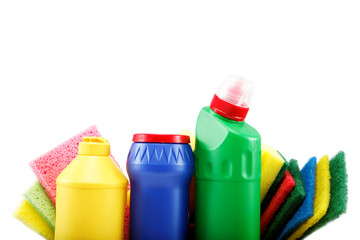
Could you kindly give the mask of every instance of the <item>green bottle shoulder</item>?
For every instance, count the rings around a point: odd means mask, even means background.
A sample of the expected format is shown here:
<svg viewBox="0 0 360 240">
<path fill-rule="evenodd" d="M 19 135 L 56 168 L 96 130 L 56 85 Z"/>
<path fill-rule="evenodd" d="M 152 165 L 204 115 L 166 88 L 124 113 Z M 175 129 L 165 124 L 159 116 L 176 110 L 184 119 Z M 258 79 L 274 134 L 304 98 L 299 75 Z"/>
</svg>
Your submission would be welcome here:
<svg viewBox="0 0 360 240">
<path fill-rule="evenodd" d="M 219 181 L 259 181 L 261 176 L 261 139 L 260 135 L 255 129 L 245 122 L 237 122 L 224 118 L 212 111 L 209 107 L 205 107 L 201 111 L 199 115 L 196 127 L 195 158 L 195 175 L 197 179 L 203 179 Z"/>
<path fill-rule="evenodd" d="M 207 106 L 202 108 L 199 115 L 198 120 L 198 124 L 204 124 L 202 125 L 206 127 L 209 126 L 213 129 L 217 127 L 218 128 L 223 128 L 227 133 L 228 137 L 232 137 L 230 136 L 233 135 L 233 137 L 237 137 L 250 138 L 254 140 L 258 140 L 262 139 L 258 131 L 253 127 L 244 121 L 243 122 L 239 122 L 232 120 L 223 117 L 211 110 L 209 106 Z"/>
</svg>

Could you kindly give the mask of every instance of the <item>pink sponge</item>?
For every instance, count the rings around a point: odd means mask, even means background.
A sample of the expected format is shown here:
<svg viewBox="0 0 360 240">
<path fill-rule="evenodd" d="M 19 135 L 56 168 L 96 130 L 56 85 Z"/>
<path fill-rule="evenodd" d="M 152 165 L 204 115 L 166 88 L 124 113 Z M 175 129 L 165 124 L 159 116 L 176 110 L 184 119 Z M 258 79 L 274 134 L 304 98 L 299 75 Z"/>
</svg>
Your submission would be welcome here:
<svg viewBox="0 0 360 240">
<path fill-rule="evenodd" d="M 261 235 L 263 235 L 266 231 L 268 227 L 274 216 L 279 209 L 285 201 L 293 189 L 295 185 L 295 181 L 289 171 L 287 170 L 284 175 L 280 186 L 275 194 L 271 200 L 268 206 L 264 212 L 261 216 Z"/>
<path fill-rule="evenodd" d="M 130 212 L 130 184 L 128 185 L 127 194 L 127 202 L 125 210 L 124 219 L 124 229 L 123 234 L 124 232 L 123 239 L 124 240 L 129 240 L 129 230 Z"/>
<path fill-rule="evenodd" d="M 130 207 L 128 206 L 126 206 L 124 218 L 124 233 L 123 240 L 129 240 L 129 227 L 130 211 Z"/>
<path fill-rule="evenodd" d="M 92 136 L 101 137 L 101 136 L 95 125 L 83 131 L 46 153 L 31 162 L 30 166 L 34 172 L 45 191 L 48 196 L 55 205 L 56 199 L 56 179 L 58 176 L 77 155 L 78 151 L 78 145 L 82 140 L 83 136 Z"/>
</svg>

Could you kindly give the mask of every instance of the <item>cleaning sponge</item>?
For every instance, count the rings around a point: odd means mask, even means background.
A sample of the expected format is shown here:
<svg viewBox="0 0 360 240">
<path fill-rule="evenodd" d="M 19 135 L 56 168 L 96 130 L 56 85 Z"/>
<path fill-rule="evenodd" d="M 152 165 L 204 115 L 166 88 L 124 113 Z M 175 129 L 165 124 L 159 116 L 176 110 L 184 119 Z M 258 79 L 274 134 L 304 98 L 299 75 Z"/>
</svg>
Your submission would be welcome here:
<svg viewBox="0 0 360 240">
<path fill-rule="evenodd" d="M 346 212 L 347 204 L 347 174 L 346 169 L 345 154 L 341 151 L 334 157 L 330 161 L 330 173 L 331 177 L 330 182 L 330 197 L 331 195 L 329 206 L 327 211 L 324 217 L 316 224 L 310 228 L 304 233 L 303 238 L 309 235 L 318 229 L 324 226 L 330 222 L 338 218 L 342 214 Z"/>
<path fill-rule="evenodd" d="M 125 211 L 124 218 L 124 223 L 123 240 L 129 240 L 129 229 L 130 211 L 130 185 L 128 185 L 127 194 L 127 199 Z"/>
<path fill-rule="evenodd" d="M 302 224 L 288 239 L 293 240 L 300 238 L 308 228 L 312 226 L 318 222 L 326 213 L 329 205 L 330 199 L 330 179 L 329 164 L 329 160 L 326 154 L 325 156 L 321 158 L 316 167 L 316 175 L 314 205 L 314 215 Z"/>
<path fill-rule="evenodd" d="M 279 235 L 286 224 L 297 210 L 303 202 L 306 194 L 305 189 L 300 170 L 298 164 L 295 159 L 290 160 L 288 170 L 292 176 L 295 181 L 295 186 L 286 200 L 286 201 L 277 213 L 264 236 L 261 238 L 264 240 L 270 240 L 275 239 Z"/>
<path fill-rule="evenodd" d="M 187 130 L 184 130 L 182 131 L 178 134 L 184 135 L 188 135 L 190 138 L 190 143 L 189 143 L 192 149 L 193 152 L 195 149 L 195 135 L 191 133 L 191 132 Z"/>
<path fill-rule="evenodd" d="M 307 162 L 301 171 L 302 177 L 304 182 L 306 194 L 304 201 L 300 207 L 291 219 L 286 225 L 280 235 L 277 239 L 285 239 L 292 234 L 294 230 L 295 230 L 307 220 L 314 215 L 314 209 L 313 202 L 314 204 L 315 184 L 316 160 L 316 158 L 314 157 Z"/>
<path fill-rule="evenodd" d="M 276 177 L 268 191 L 261 204 L 261 213 L 263 213 L 268 206 L 271 200 L 277 191 L 283 179 L 283 177 L 288 168 L 289 164 L 281 154 L 282 153 L 279 153 L 284 160 L 284 163 Z"/>
<path fill-rule="evenodd" d="M 284 160 L 276 150 L 266 145 L 262 145 L 261 148 L 261 195 L 261 202 L 262 202 L 275 179 L 282 167 L 284 163 Z"/>
<path fill-rule="evenodd" d="M 272 220 L 275 214 L 281 206 L 285 201 L 288 196 L 293 189 L 295 185 L 295 182 L 289 171 L 286 171 L 283 178 L 280 186 L 271 201 L 269 205 L 261 216 L 261 235 L 265 235 L 264 234 L 267 229 L 269 224 Z"/>
<path fill-rule="evenodd" d="M 30 166 L 34 172 L 42 186 L 44 187 L 46 193 L 49 197 L 55 206 L 56 198 L 56 179 L 58 176 L 77 155 L 78 151 L 78 145 L 82 140 L 83 136 L 91 136 L 102 137 L 95 126 L 91 126 L 91 127 L 81 132 L 77 135 L 73 137 L 31 162 Z"/>
<path fill-rule="evenodd" d="M 31 205 L 31 204 L 24 199 L 25 200 L 22 200 L 18 207 L 13 214 L 15 218 L 19 219 L 21 222 L 48 240 L 53 240 L 54 238 L 54 232 L 46 222 L 46 221 L 41 218 L 41 217 Z"/>
<path fill-rule="evenodd" d="M 55 221 L 56 213 L 55 208 L 51 201 L 46 194 L 43 188 L 37 180 L 28 190 L 24 195 L 25 198 L 33 207 L 45 221 L 46 221 L 53 231 L 55 230 Z"/>
</svg>

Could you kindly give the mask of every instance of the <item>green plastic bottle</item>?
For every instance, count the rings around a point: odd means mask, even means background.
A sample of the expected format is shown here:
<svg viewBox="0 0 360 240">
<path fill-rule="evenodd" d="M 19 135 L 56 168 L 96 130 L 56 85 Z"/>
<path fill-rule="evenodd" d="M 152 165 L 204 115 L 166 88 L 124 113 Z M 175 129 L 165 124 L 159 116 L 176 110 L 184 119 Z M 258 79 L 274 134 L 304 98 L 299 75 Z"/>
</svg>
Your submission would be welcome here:
<svg viewBox="0 0 360 240">
<path fill-rule="evenodd" d="M 229 76 L 213 98 L 210 107 L 204 107 L 199 114 L 196 127 L 195 166 L 195 196 L 196 200 L 195 225 L 196 239 L 217 240 L 237 239 L 242 240 L 260 240 L 260 190 L 261 168 L 261 139 L 259 133 L 244 120 L 249 109 L 249 103 L 253 88 L 251 83 L 239 77 Z"/>
</svg>

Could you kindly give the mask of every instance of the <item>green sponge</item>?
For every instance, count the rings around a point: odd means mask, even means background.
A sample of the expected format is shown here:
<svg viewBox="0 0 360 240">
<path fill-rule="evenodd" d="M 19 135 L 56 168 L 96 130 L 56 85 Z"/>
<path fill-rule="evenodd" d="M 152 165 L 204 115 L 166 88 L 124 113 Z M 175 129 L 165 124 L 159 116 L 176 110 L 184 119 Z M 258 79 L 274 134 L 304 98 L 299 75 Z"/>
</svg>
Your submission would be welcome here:
<svg viewBox="0 0 360 240">
<path fill-rule="evenodd" d="M 288 170 L 294 179 L 296 184 L 283 206 L 280 209 L 276 215 L 264 236 L 263 235 L 262 239 L 270 240 L 275 239 L 281 232 L 287 223 L 303 202 L 306 194 L 305 189 L 300 170 L 298 164 L 296 160 L 292 159 L 289 163 Z"/>
<path fill-rule="evenodd" d="M 27 191 L 27 192 L 23 194 L 25 198 L 33 207 L 38 213 L 48 224 L 53 231 L 55 230 L 55 219 L 56 213 L 55 208 L 54 206 L 41 185 L 37 180 Z"/>
<path fill-rule="evenodd" d="M 347 174 L 346 167 L 345 156 L 344 152 L 340 151 L 336 156 L 332 158 L 329 164 L 331 178 L 330 181 L 330 195 L 331 193 L 330 203 L 327 212 L 323 218 L 316 224 L 307 230 L 302 237 L 303 238 L 309 235 L 320 228 L 324 226 L 330 222 L 336 219 L 341 215 L 346 212 L 347 206 L 347 192 L 348 194 L 347 185 Z"/>
<path fill-rule="evenodd" d="M 284 163 L 280 170 L 271 186 L 268 191 L 261 204 L 261 213 L 263 213 L 265 211 L 269 204 L 273 196 L 274 196 L 278 189 L 281 183 L 283 177 L 285 173 L 289 166 L 289 164 L 279 151 L 278 152 L 283 159 L 284 161 Z"/>
</svg>

